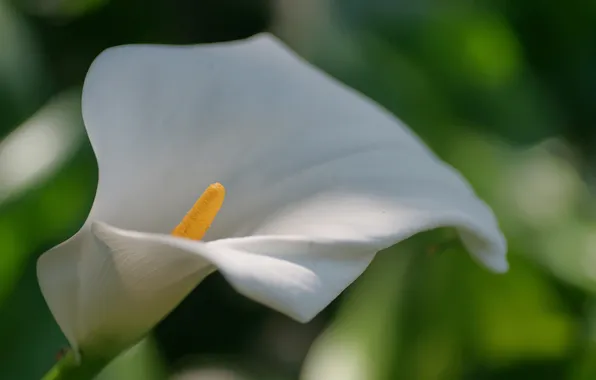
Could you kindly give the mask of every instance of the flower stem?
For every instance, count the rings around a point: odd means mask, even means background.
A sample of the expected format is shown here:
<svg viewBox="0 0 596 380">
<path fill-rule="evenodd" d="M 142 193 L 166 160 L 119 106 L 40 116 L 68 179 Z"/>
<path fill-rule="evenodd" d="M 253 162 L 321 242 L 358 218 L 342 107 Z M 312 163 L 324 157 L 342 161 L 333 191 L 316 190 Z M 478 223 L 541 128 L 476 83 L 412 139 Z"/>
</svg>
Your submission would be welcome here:
<svg viewBox="0 0 596 380">
<path fill-rule="evenodd" d="M 87 358 L 83 361 L 78 361 L 72 351 L 69 351 L 45 374 L 42 380 L 89 380 L 94 379 L 96 375 L 98 375 L 108 362 L 107 360 L 95 360 Z"/>
</svg>

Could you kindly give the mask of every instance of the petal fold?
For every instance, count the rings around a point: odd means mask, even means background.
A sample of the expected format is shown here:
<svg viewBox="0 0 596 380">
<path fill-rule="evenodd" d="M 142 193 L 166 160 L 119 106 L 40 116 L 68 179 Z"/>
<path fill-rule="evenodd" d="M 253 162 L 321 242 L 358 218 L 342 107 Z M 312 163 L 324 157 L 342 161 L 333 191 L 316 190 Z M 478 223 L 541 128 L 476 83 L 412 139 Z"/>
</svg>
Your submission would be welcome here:
<svg viewBox="0 0 596 380">
<path fill-rule="evenodd" d="M 214 269 L 209 263 L 189 252 L 170 250 L 162 251 L 160 246 L 136 240 L 133 244 L 120 244 L 120 239 L 115 239 L 103 232 L 106 228 L 100 223 L 93 223 L 81 230 L 75 237 L 41 256 L 38 262 L 38 275 L 41 288 L 51 310 L 72 347 L 83 355 L 111 357 L 140 339 L 183 300 L 192 289 Z"/>
</svg>

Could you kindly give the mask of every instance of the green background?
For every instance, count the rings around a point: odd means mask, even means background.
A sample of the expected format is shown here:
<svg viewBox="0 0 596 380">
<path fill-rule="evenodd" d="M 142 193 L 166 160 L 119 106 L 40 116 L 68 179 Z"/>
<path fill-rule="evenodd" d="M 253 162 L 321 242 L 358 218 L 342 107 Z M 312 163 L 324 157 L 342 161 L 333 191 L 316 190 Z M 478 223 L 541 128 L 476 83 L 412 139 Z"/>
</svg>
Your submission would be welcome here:
<svg viewBox="0 0 596 380">
<path fill-rule="evenodd" d="M 593 196 L 596 172 L 596 2 L 588 0 L 467 0 L 347 0 L 343 1 L 225 0 L 0 0 L 0 379 L 37 379 L 54 364 L 56 353 L 67 344 L 47 309 L 35 280 L 35 260 L 42 252 L 73 234 L 84 221 L 95 192 L 97 169 L 80 117 L 80 87 L 91 61 L 106 47 L 127 43 L 200 43 L 242 38 L 263 30 L 273 31 L 307 59 L 385 106 L 401 118 L 444 159 L 459 169 L 494 209 L 509 240 L 511 271 L 506 275 L 494 275 L 475 264 L 458 244 L 440 244 L 445 234 L 425 234 L 380 254 L 366 274 L 315 320 L 304 326 L 236 294 L 218 274 L 208 278 L 158 327 L 153 337 L 120 358 L 102 375 L 104 379 L 182 379 L 181 372 L 194 379 L 363 379 L 446 380 L 547 379 L 596 380 L 596 203 Z"/>
</svg>

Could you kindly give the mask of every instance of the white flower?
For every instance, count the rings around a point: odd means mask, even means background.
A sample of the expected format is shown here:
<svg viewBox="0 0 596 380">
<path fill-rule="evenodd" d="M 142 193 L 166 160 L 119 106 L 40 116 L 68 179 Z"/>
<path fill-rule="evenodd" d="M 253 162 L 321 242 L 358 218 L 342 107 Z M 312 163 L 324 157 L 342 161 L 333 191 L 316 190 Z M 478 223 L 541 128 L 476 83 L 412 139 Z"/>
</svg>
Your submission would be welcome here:
<svg viewBox="0 0 596 380">
<path fill-rule="evenodd" d="M 83 117 L 99 166 L 99 181 L 95 201 L 84 227 L 72 238 L 44 254 L 37 263 L 40 287 L 56 320 L 74 349 L 87 353 L 116 352 L 135 342 L 173 309 L 205 276 L 218 269 L 238 292 L 304 323 L 321 311 L 364 271 L 377 252 L 422 231 L 442 226 L 454 226 L 470 253 L 493 271 L 506 271 L 506 245 L 493 214 L 458 173 L 435 157 L 404 125 L 382 108 L 303 61 L 270 35 L 263 34 L 244 41 L 185 47 L 127 45 L 107 50 L 92 64 L 83 89 Z M 210 189 L 211 205 L 192 207 L 205 188 L 218 181 L 227 189 L 225 203 L 202 241 L 170 235 L 191 207 L 197 215 L 186 217 L 182 227 L 207 229 L 223 198 L 222 189 Z M 187 233 L 187 237 L 200 237 L 200 233 Z"/>
</svg>

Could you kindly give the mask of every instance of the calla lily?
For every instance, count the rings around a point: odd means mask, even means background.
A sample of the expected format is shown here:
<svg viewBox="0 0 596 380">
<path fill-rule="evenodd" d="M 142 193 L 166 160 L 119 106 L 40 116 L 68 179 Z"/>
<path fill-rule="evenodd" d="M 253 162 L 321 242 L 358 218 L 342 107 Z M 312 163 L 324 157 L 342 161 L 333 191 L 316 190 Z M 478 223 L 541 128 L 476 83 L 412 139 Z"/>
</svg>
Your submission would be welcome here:
<svg viewBox="0 0 596 380">
<path fill-rule="evenodd" d="M 506 271 L 506 244 L 491 210 L 479 199 L 463 178 L 452 168 L 442 162 L 398 120 L 376 104 L 308 64 L 271 35 L 262 34 L 243 41 L 184 47 L 138 45 L 110 48 L 99 56 L 89 70 L 84 86 L 82 103 L 84 122 L 99 165 L 99 180 L 96 197 L 86 223 L 76 235 L 39 257 L 38 276 L 42 292 L 54 316 L 73 348 L 84 354 L 112 354 L 134 343 L 172 310 L 203 279 L 217 269 L 239 293 L 302 322 L 310 321 L 364 271 L 377 252 L 423 230 L 453 226 L 473 257 L 494 271 Z M 197 202 L 205 188 L 210 189 Z"/>
</svg>

